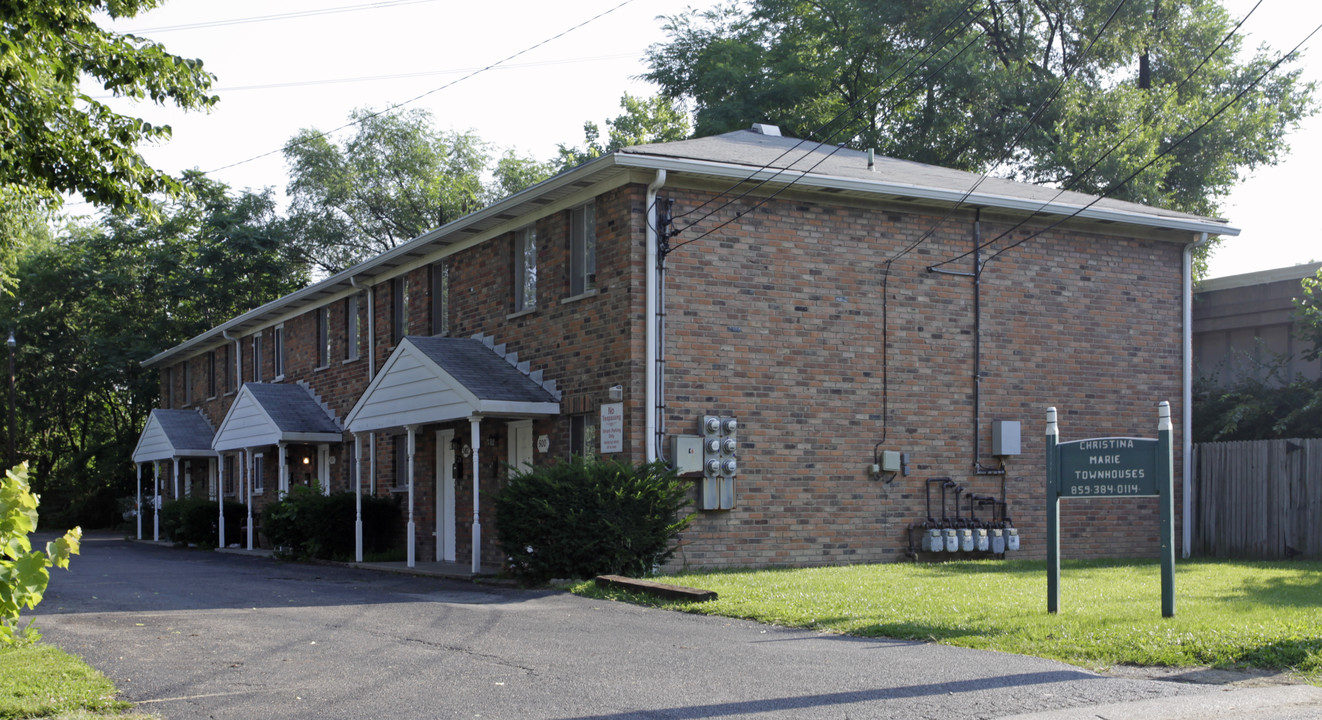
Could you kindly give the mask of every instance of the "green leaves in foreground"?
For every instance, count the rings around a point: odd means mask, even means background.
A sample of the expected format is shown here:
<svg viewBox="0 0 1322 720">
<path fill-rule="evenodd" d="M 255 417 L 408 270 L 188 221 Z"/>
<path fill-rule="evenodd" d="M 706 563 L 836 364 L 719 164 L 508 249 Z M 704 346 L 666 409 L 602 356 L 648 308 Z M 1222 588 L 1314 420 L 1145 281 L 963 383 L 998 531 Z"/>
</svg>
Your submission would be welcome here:
<svg viewBox="0 0 1322 720">
<path fill-rule="evenodd" d="M 49 581 L 49 568 L 53 566 L 67 569 L 70 556 L 79 552 L 81 529 L 76 527 L 57 540 L 47 543 L 45 552 L 33 551 L 28 535 L 37 528 L 39 498 L 29 490 L 27 463 L 23 463 L 7 472 L 0 484 L 0 600 L 0 646 L 12 646 L 39 639 L 39 633 L 30 625 L 20 627 L 20 610 L 33 608 L 42 600 Z"/>
</svg>

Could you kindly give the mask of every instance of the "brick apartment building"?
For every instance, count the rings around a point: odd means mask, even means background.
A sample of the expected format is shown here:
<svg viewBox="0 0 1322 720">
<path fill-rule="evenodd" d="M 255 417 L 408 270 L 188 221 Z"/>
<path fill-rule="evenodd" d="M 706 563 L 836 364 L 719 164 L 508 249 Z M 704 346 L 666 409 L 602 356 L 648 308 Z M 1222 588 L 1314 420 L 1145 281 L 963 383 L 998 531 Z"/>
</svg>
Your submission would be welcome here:
<svg viewBox="0 0 1322 720">
<path fill-rule="evenodd" d="M 1221 221 L 785 139 L 772 127 L 628 149 L 582 165 L 306 288 L 237 317 L 144 362 L 161 372 L 162 396 L 135 454 L 140 479 L 166 496 L 221 494 L 248 504 L 254 514 L 294 483 L 402 498 L 411 561 L 469 562 L 474 572 L 501 566 L 491 504 L 508 467 L 594 452 L 639 462 L 659 457 L 695 466 L 696 521 L 682 538 L 676 566 L 769 566 L 889 561 L 906 557 L 912 525 L 933 515 L 946 477 L 968 494 L 1001 500 L 1030 557 L 1045 554 L 1044 413 L 1050 405 L 1060 410 L 1062 440 L 1101 436 L 1155 436 L 1157 402 L 1169 399 L 1182 438 L 1187 408 L 1189 249 L 1210 234 L 1237 234 Z M 1156 555 L 1157 503 L 1150 497 L 1062 503 L 1065 557 Z M 877 471 L 890 452 L 903 453 L 901 471 Z M 227 542 L 254 542 L 238 528 L 227 528 Z"/>
</svg>

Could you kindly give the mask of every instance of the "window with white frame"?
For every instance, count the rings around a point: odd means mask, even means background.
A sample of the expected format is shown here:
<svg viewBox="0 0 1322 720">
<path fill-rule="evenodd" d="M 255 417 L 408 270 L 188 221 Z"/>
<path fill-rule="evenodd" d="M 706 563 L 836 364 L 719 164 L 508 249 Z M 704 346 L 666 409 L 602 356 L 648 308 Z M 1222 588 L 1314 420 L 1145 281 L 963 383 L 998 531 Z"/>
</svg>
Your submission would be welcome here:
<svg viewBox="0 0 1322 720">
<path fill-rule="evenodd" d="M 216 351 L 212 350 L 208 355 L 208 370 L 207 375 L 208 399 L 215 398 L 217 385 L 216 378 Z"/>
<path fill-rule="evenodd" d="M 260 331 L 253 336 L 252 343 L 252 363 L 253 369 L 252 376 L 254 382 L 262 382 L 262 361 L 263 349 L 262 334 Z"/>
<path fill-rule="evenodd" d="M 224 496 L 233 496 L 235 493 L 236 477 L 234 456 L 227 455 L 222 458 L 224 478 L 223 489 Z"/>
<path fill-rule="evenodd" d="M 392 335 L 394 344 L 398 344 L 409 331 L 409 315 L 408 311 L 409 291 L 407 274 L 391 279 L 392 303 Z"/>
<path fill-rule="evenodd" d="M 253 455 L 253 471 L 251 480 L 252 486 L 252 493 L 261 495 L 264 491 L 264 454 L 258 453 Z"/>
<path fill-rule="evenodd" d="M 185 406 L 191 404 L 192 400 L 191 374 L 190 369 L 190 362 L 186 360 L 182 363 L 183 373 L 183 397 Z"/>
<path fill-rule="evenodd" d="M 359 356 L 359 337 L 360 333 L 359 312 L 359 294 L 352 294 L 345 299 L 345 361 L 357 360 Z"/>
<path fill-rule="evenodd" d="M 234 377 L 235 379 L 234 371 L 233 348 L 228 342 L 224 347 L 224 354 L 223 358 L 224 368 L 224 387 L 226 393 L 233 392 L 235 388 Z"/>
<path fill-rule="evenodd" d="M 590 203 L 570 210 L 570 296 L 580 295 L 595 288 L 596 262 L 595 206 Z"/>
<path fill-rule="evenodd" d="M 317 326 L 318 368 L 324 368 L 329 365 L 331 354 L 329 327 L 329 307 L 322 307 L 317 310 L 316 322 Z"/>
<path fill-rule="evenodd" d="M 432 309 L 432 336 L 444 336 L 449 335 L 450 270 L 448 261 L 441 261 L 431 265 Z"/>
<path fill-rule="evenodd" d="M 514 312 L 532 311 L 536 308 L 537 298 L 537 241 L 535 227 L 529 227 L 516 232 L 514 238 Z"/>
<path fill-rule="evenodd" d="M 570 415 L 570 456 L 579 456 L 585 458 L 590 458 L 594 456 L 597 435 L 595 426 L 592 421 L 593 419 L 590 413 Z"/>
<path fill-rule="evenodd" d="M 284 329 L 283 325 L 279 325 L 274 328 L 273 337 L 273 371 L 275 380 L 281 380 L 285 374 L 285 346 Z"/>
</svg>

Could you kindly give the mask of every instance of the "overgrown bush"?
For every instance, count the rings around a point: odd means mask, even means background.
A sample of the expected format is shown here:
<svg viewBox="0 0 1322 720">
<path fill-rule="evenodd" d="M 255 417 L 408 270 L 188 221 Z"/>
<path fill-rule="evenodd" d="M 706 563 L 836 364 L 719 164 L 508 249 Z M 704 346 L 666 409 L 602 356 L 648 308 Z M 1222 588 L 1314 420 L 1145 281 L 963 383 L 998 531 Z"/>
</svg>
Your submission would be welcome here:
<svg viewBox="0 0 1322 720">
<path fill-rule="evenodd" d="M 687 485 L 661 462 L 634 466 L 615 460 L 577 458 L 516 473 L 497 495 L 495 507 L 500 546 L 508 559 L 510 571 L 529 582 L 544 582 L 552 578 L 582 578 L 601 574 L 644 575 L 673 555 L 675 539 L 693 517 L 680 514 L 687 501 Z"/>
<path fill-rule="evenodd" d="M 1322 437 L 1322 381 L 1303 379 L 1279 386 L 1254 378 L 1247 378 L 1229 387 L 1218 386 L 1213 379 L 1200 378 L 1194 382 L 1193 403 L 1193 440 L 1198 443 L 1255 440 Z"/>
<path fill-rule="evenodd" d="M 206 547 L 216 547 L 219 541 L 217 502 L 205 499 L 183 498 L 163 502 L 160 512 L 160 525 L 162 534 L 171 541 Z M 246 517 L 246 508 L 241 502 L 225 501 L 224 506 L 227 535 L 227 540 L 237 537 Z M 150 502 L 144 504 L 144 528 L 150 527 L 151 516 Z"/>
<path fill-rule="evenodd" d="M 267 506 L 262 515 L 263 530 L 269 542 L 284 556 L 301 559 L 352 559 L 354 551 L 355 493 L 341 492 L 325 495 L 316 487 L 296 486 L 281 500 Z M 389 551 L 396 538 L 400 524 L 400 512 L 398 499 L 362 496 L 363 540 L 365 553 L 383 553 Z"/>
</svg>

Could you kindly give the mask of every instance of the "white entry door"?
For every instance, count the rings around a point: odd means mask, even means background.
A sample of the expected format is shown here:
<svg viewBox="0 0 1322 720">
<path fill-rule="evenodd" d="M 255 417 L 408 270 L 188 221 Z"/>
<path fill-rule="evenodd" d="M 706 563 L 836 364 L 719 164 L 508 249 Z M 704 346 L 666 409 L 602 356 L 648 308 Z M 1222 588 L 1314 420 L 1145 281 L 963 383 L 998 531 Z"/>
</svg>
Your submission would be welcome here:
<svg viewBox="0 0 1322 720">
<path fill-rule="evenodd" d="M 533 466 L 533 428 L 531 420 L 508 422 L 508 464 L 511 471 L 516 469 L 523 470 Z"/>
<path fill-rule="evenodd" d="M 453 469 L 455 457 L 451 444 L 455 431 L 451 429 L 436 431 L 436 441 L 437 451 L 435 481 L 436 485 L 436 506 L 435 510 L 436 524 L 436 562 L 456 562 L 455 540 L 455 480 Z"/>
<path fill-rule="evenodd" d="M 331 491 L 330 485 L 331 481 L 330 464 L 331 458 L 330 445 L 318 445 L 317 458 L 317 480 L 323 494 L 329 495 Z"/>
</svg>

